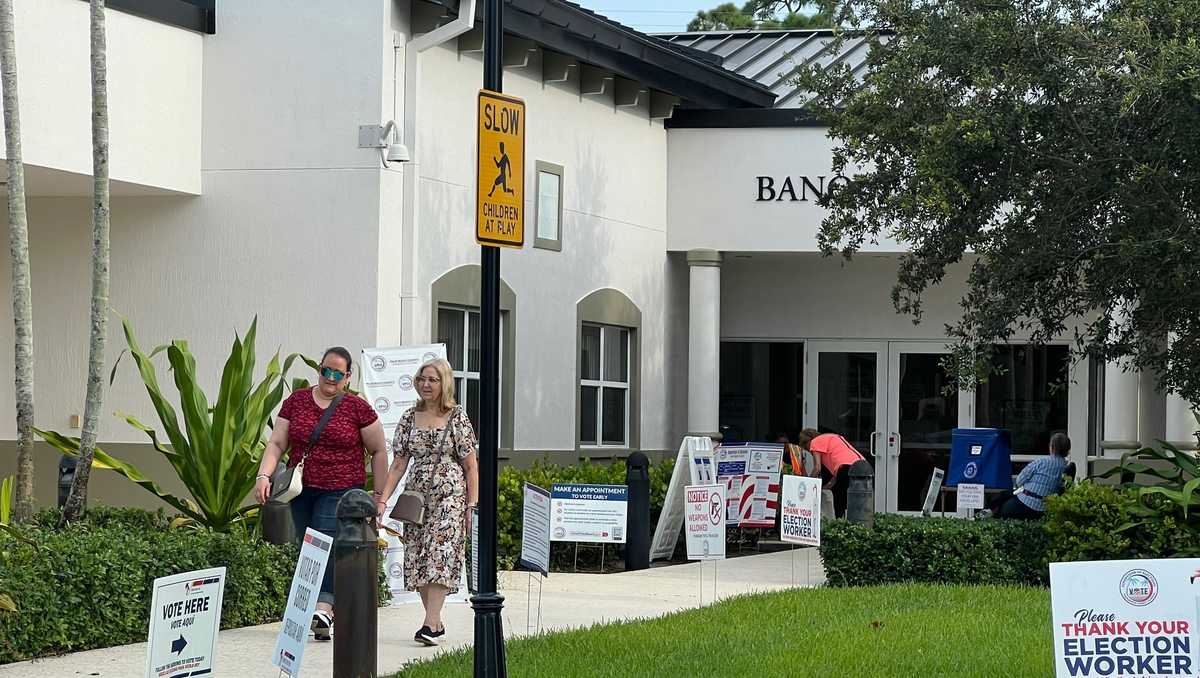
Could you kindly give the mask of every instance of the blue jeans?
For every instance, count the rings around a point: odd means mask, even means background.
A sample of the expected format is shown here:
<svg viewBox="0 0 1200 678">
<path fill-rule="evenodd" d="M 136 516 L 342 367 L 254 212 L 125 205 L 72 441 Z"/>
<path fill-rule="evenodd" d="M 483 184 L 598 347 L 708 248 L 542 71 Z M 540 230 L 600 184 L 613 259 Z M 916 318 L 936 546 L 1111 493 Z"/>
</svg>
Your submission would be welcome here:
<svg viewBox="0 0 1200 678">
<path fill-rule="evenodd" d="M 306 487 L 289 504 L 298 542 L 302 543 L 306 529 L 311 528 L 332 538 L 336 538 L 337 528 L 336 508 L 341 497 L 352 489 L 361 489 L 357 487 L 338 490 L 325 490 Z M 335 553 L 330 553 L 329 558 L 320 587 L 318 603 L 326 603 L 332 606 L 334 602 L 333 586 L 335 563 Z"/>
</svg>

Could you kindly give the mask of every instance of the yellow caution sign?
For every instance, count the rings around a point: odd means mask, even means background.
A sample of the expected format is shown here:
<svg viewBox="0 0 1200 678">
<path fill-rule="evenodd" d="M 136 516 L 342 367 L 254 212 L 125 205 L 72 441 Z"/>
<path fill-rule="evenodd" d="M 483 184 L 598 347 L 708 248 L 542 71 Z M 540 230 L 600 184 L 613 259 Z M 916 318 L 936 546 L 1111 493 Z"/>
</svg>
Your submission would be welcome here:
<svg viewBox="0 0 1200 678">
<path fill-rule="evenodd" d="M 481 89 L 478 99 L 477 213 L 477 227 L 476 238 L 479 244 L 518 248 L 524 245 L 525 204 L 524 200 L 525 132 L 527 123 L 525 105 L 521 99 Z"/>
</svg>

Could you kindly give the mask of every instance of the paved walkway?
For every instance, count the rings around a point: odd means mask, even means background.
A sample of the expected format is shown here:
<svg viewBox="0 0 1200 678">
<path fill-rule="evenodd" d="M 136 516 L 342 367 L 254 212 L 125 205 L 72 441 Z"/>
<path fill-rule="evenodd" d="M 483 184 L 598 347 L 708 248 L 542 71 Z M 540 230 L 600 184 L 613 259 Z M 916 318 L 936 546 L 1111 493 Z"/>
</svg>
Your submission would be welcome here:
<svg viewBox="0 0 1200 678">
<path fill-rule="evenodd" d="M 624 619 L 653 617 L 714 602 L 714 570 L 716 599 L 752 592 L 821 585 L 825 578 L 815 548 L 733 558 L 723 561 L 656 567 L 645 571 L 605 575 L 554 573 L 544 581 L 541 597 L 541 630 L 558 630 Z M 379 617 L 380 634 L 378 656 L 381 677 L 400 670 L 409 662 L 434 656 L 437 652 L 469 645 L 473 637 L 473 612 L 468 604 L 448 604 L 443 616 L 448 631 L 440 649 L 419 647 L 411 639 L 422 620 L 422 610 L 418 603 L 381 609 Z M 76 676 L 99 676 L 103 678 L 136 678 L 145 672 L 145 643 L 81 652 L 61 657 L 0 666 L 0 678 L 66 678 Z M 220 632 L 215 675 L 254 678 L 278 678 L 280 672 L 268 663 L 279 629 L 278 623 Z M 532 585 L 530 626 L 526 628 L 528 573 L 506 572 L 500 574 L 500 587 L 505 599 L 503 618 L 506 636 L 518 636 L 536 632 L 538 592 L 536 580 Z M 332 643 L 310 643 L 304 656 L 303 678 L 331 678 Z"/>
</svg>

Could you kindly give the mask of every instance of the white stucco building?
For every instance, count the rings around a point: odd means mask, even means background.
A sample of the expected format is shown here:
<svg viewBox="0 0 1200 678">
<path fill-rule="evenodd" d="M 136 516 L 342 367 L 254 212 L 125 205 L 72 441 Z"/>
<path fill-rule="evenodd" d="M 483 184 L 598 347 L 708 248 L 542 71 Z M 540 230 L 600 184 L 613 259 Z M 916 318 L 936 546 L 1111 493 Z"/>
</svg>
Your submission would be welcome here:
<svg viewBox="0 0 1200 678">
<path fill-rule="evenodd" d="M 1051 429 L 1070 431 L 1078 465 L 1138 440 L 1194 441 L 1187 405 L 1154 392 L 1152 380 L 1105 365 L 1074 365 L 1067 390 L 1050 389 L 1065 364 L 1066 346 L 1005 348 L 1009 371 L 983 388 L 947 399 L 942 392 L 943 324 L 957 315 L 962 277 L 933 291 L 921 326 L 894 312 L 889 296 L 901 247 L 881 242 L 847 263 L 818 255 L 815 236 L 823 214 L 814 197 L 830 185 L 830 139 L 796 108 L 804 102 L 786 75 L 801 60 L 862 61 L 861 44 L 832 55 L 820 31 L 645 36 L 564 0 L 507 2 L 504 92 L 524 98 L 530 118 L 526 152 L 527 246 L 502 255 L 501 456 L 519 463 L 546 456 L 558 461 L 672 451 L 688 431 L 754 439 L 811 425 L 838 430 L 876 458 L 879 508 L 905 511 L 934 464 L 944 463 L 946 431 L 958 425 L 1011 428 L 1018 454 L 1033 455 Z M 174 0 L 109 0 L 112 214 L 112 307 L 132 320 L 143 346 L 187 338 L 213 388 L 233 335 L 259 317 L 259 354 L 445 341 L 469 410 L 474 412 L 478 364 L 479 249 L 474 241 L 475 99 L 482 82 L 482 9 L 464 0 Z M 90 271 L 90 150 L 87 4 L 76 0 L 16 0 L 16 31 L 32 253 L 38 426 L 70 433 L 84 400 Z M 171 477 L 138 430 L 105 416 L 100 439 L 158 479 Z M 104 406 L 155 421 L 141 381 L 123 364 Z M 360 144 L 360 128 L 396 122 L 412 161 L 385 163 L 378 149 Z M 98 473 L 93 494 L 105 501 L 144 501 L 126 480 Z M 0 477 L 14 468 L 14 417 L 0 417 Z M 53 502 L 57 454 L 39 456 L 39 499 Z M 12 346 L 11 302 L 7 284 L 0 290 L 0 345 Z M 110 326 L 110 365 L 125 345 L 116 324 Z M 0 388 L 0 412 L 14 412 L 12 387 Z M 0 383 L 12 384 L 12 361 L 0 359 Z M 8 257 L 0 257 L 0 278 L 9 279 Z"/>
</svg>

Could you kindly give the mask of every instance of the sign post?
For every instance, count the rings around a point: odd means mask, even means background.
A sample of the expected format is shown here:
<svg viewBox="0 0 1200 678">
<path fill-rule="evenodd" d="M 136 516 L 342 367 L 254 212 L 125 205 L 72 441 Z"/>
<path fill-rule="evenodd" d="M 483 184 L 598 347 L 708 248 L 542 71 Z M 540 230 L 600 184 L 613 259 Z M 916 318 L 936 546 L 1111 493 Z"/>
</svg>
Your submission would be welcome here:
<svg viewBox="0 0 1200 678">
<path fill-rule="evenodd" d="M 151 678 L 169 678 L 210 674 L 213 670 L 215 646 L 220 625 L 226 569 L 222 567 L 154 579 L 148 638 L 146 675 Z"/>
<path fill-rule="evenodd" d="M 485 135 L 489 141 L 486 147 L 493 155 L 489 181 L 478 180 L 487 166 L 481 162 L 477 174 L 477 214 L 476 235 L 481 245 L 481 349 L 479 435 L 479 575 L 478 590 L 471 600 L 475 612 L 473 673 L 476 678 L 507 678 L 502 616 L 503 597 L 498 595 L 496 569 L 497 543 L 496 523 L 497 505 L 499 412 L 500 270 L 500 245 L 519 247 L 523 242 L 524 206 L 523 202 L 525 117 L 523 103 L 519 107 L 520 117 L 512 115 L 520 101 L 481 93 L 479 105 L 479 155 L 483 156 Z M 502 92 L 503 22 L 503 0 L 484 0 L 484 89 L 497 94 Z M 494 100 L 490 122 L 486 115 L 486 100 Z M 504 111 L 508 111 L 508 129 L 504 125 Z M 514 143 L 514 132 L 520 143 Z"/>
</svg>

